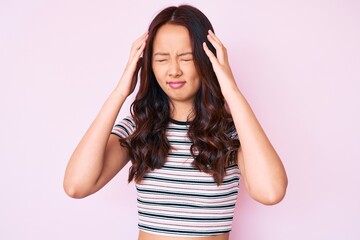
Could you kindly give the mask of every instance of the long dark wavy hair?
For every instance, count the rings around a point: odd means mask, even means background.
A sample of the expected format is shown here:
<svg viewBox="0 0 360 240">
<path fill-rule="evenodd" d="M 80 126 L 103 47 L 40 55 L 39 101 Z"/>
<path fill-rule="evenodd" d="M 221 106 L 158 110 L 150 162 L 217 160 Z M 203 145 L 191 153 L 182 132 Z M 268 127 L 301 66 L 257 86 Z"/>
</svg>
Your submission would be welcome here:
<svg viewBox="0 0 360 240">
<path fill-rule="evenodd" d="M 226 108 L 225 101 L 211 63 L 203 50 L 202 43 L 206 42 L 211 51 L 216 54 L 215 50 L 207 39 L 208 30 L 214 30 L 207 17 L 197 8 L 187 5 L 182 5 L 178 7 L 169 7 L 158 13 L 149 26 L 147 43 L 143 55 L 143 61 L 140 73 L 140 88 L 131 107 L 131 113 L 137 129 L 126 139 L 121 140 L 121 144 L 128 149 L 132 165 L 129 171 L 129 182 L 133 180 L 140 182 L 148 171 L 163 167 L 171 147 L 165 135 L 170 119 L 170 103 L 168 97 L 158 84 L 152 69 L 152 59 L 154 38 L 159 28 L 165 24 L 172 24 L 184 26 L 188 29 L 192 45 L 193 59 L 199 76 L 201 80 L 201 85 L 195 97 L 194 110 L 194 118 L 189 123 L 188 137 L 192 140 L 191 153 L 194 158 L 193 166 L 201 171 L 211 174 L 217 184 L 221 184 L 226 173 L 226 167 L 235 162 L 235 156 L 240 144 L 238 140 L 230 138 L 230 134 L 234 129 L 234 124 L 230 114 Z"/>
</svg>

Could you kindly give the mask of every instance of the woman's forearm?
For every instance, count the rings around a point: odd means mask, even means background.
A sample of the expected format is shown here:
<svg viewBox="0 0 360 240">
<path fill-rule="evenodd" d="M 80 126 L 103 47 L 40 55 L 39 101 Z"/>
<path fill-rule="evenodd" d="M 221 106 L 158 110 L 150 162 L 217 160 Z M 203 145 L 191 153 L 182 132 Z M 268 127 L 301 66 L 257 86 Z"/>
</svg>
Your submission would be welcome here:
<svg viewBox="0 0 360 240">
<path fill-rule="evenodd" d="M 113 91 L 104 104 L 95 119 L 82 138 L 72 155 L 68 163 L 65 174 L 64 183 L 64 190 L 70 195 L 77 195 L 73 192 L 89 192 L 99 178 L 103 168 L 105 151 L 112 128 L 116 120 L 118 114 L 126 98 L 115 90 Z"/>
<path fill-rule="evenodd" d="M 236 88 L 229 89 L 226 95 L 227 103 L 230 109 L 237 131 L 241 145 L 238 156 L 242 171 L 242 174 L 245 179 L 248 190 L 251 196 L 255 199 L 265 204 L 273 204 L 278 202 L 284 197 L 287 185 L 287 176 L 283 165 L 278 155 L 261 126 L 247 101 L 240 91 Z"/>
</svg>

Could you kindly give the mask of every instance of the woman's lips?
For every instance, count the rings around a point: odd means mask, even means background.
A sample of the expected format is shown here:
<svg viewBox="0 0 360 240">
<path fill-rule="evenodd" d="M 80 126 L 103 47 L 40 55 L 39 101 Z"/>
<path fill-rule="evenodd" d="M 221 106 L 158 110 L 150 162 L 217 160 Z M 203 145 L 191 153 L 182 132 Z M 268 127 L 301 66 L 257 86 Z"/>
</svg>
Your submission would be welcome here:
<svg viewBox="0 0 360 240">
<path fill-rule="evenodd" d="M 173 81 L 170 81 L 166 83 L 171 87 L 169 88 L 176 89 L 180 88 L 185 85 L 186 82 L 184 81 L 175 81 L 177 82 Z"/>
</svg>

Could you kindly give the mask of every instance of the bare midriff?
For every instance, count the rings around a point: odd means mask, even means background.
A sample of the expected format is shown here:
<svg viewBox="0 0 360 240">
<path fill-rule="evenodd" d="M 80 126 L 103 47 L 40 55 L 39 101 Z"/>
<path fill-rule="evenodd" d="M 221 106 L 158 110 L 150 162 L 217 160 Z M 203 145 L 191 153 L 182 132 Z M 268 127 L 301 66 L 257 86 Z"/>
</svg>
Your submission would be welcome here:
<svg viewBox="0 0 360 240">
<path fill-rule="evenodd" d="M 146 232 L 140 231 L 139 230 L 139 235 L 138 240 L 228 240 L 229 238 L 229 233 L 226 233 L 218 235 L 213 236 L 199 237 L 190 237 L 192 236 L 180 237 L 170 236 L 154 234 Z"/>
</svg>

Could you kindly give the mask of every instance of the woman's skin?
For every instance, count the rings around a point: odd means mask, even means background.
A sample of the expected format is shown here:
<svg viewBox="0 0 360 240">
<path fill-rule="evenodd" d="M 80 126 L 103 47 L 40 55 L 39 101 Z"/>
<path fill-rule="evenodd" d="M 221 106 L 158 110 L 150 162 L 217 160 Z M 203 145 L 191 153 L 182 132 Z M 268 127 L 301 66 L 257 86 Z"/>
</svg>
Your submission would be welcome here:
<svg viewBox="0 0 360 240">
<path fill-rule="evenodd" d="M 251 108 L 237 86 L 230 67 L 226 49 L 221 42 L 213 32 L 209 31 L 207 38 L 215 48 L 217 53 L 217 57 L 209 50 L 205 43 L 203 45 L 204 49 L 212 64 L 220 85 L 222 93 L 229 107 L 238 135 L 241 145 L 237 156 L 241 174 L 248 192 L 252 198 L 264 204 L 269 205 L 275 204 L 281 201 L 285 195 L 287 184 L 287 176 L 283 165 L 278 155 L 266 135 Z"/>
<path fill-rule="evenodd" d="M 105 102 L 100 111 L 74 151 L 69 161 L 66 169 L 63 183 L 65 192 L 71 197 L 76 198 L 83 198 L 96 192 L 109 182 L 128 162 L 129 158 L 127 149 L 120 145 L 118 137 L 113 134 L 110 134 L 120 110 L 127 97 L 133 92 L 136 84 L 134 76 L 139 70 L 139 66 L 138 62 L 145 47 L 146 40 L 149 34 L 145 33 L 139 38 L 132 45 L 128 62 L 123 74 L 118 84 Z"/>
<path fill-rule="evenodd" d="M 157 81 L 162 89 L 167 95 L 171 103 L 171 117 L 176 120 L 182 121 L 193 120 L 187 116 L 191 115 L 193 109 L 195 97 L 201 85 L 201 81 L 196 69 L 193 59 L 191 42 L 187 28 L 179 25 L 170 24 L 166 24 L 160 27 L 154 39 L 153 48 L 152 68 Z"/>
<path fill-rule="evenodd" d="M 237 157 L 243 181 L 250 196 L 259 202 L 267 205 L 276 204 L 284 197 L 287 185 L 287 177 L 283 166 L 279 157 L 266 136 L 249 105 L 237 86 L 230 67 L 226 50 L 221 41 L 210 30 L 207 37 L 218 53 L 216 58 L 204 43 L 203 47 L 212 64 L 223 94 L 230 109 L 241 144 Z M 99 190 L 117 174 L 128 163 L 128 153 L 126 148 L 121 147 L 118 141 L 118 137 L 110 133 L 121 107 L 126 99 L 133 91 L 136 83 L 133 77 L 138 71 L 140 57 L 144 49 L 147 36 L 145 32 L 132 46 L 127 66 L 117 86 L 104 104 L 96 118 L 87 131 L 75 150 L 69 161 L 64 178 L 64 189 L 69 196 L 76 198 L 83 198 Z M 158 31 L 154 39 L 152 67 L 158 82 L 171 101 L 171 117 L 176 120 L 185 121 L 192 117 L 195 95 L 200 86 L 200 80 L 195 68 L 192 56 L 192 51 L 189 33 L 185 27 L 171 24 L 165 24 Z M 164 236 L 140 231 L 138 240 L 228 240 L 229 234 L 227 233 L 215 236 L 201 237 L 182 237 Z"/>
<path fill-rule="evenodd" d="M 171 236 L 159 235 L 149 233 L 141 231 L 139 233 L 138 240 L 228 240 L 229 238 L 229 233 L 226 233 L 214 236 L 200 237 L 175 237 Z"/>
</svg>

